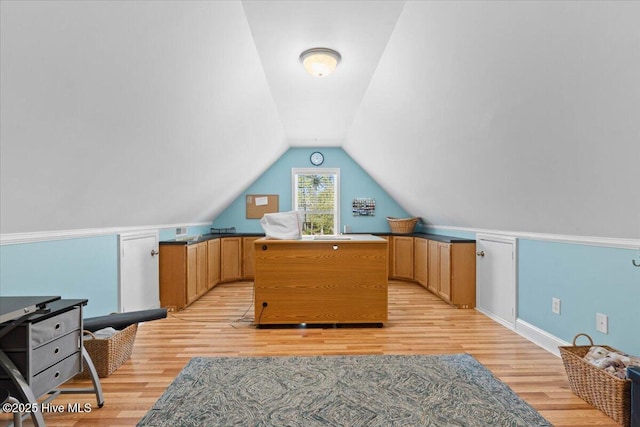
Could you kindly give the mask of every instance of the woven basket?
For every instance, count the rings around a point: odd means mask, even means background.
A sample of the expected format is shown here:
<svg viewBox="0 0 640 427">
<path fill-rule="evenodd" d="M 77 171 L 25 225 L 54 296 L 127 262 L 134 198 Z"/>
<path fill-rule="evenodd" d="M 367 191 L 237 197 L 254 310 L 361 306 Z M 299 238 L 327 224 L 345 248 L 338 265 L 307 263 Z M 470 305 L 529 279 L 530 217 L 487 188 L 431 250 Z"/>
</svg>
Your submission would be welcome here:
<svg viewBox="0 0 640 427">
<path fill-rule="evenodd" d="M 625 426 L 630 426 L 630 410 L 631 400 L 630 396 L 631 380 L 618 378 L 587 362 L 584 357 L 593 345 L 592 337 L 581 333 L 574 337 L 572 346 L 560 346 L 559 348 L 570 386 L 573 392 L 581 398 L 606 414 L 619 424 Z M 591 345 L 576 346 L 576 341 L 579 336 L 584 336 L 589 339 Z M 599 345 L 611 352 L 623 353 L 611 347 Z"/>
<path fill-rule="evenodd" d="M 84 346 L 89 354 L 100 378 L 107 377 L 111 374 L 126 361 L 130 358 L 135 340 L 138 326 L 137 323 L 129 326 L 106 339 L 96 338 L 90 331 L 83 331 L 87 334 L 92 336 L 92 339 L 87 339 L 83 341 Z M 84 370 L 75 378 L 90 378 L 89 371 L 85 365 Z"/>
<path fill-rule="evenodd" d="M 416 217 L 408 218 L 402 218 L 386 217 L 388 222 L 392 233 L 403 234 L 408 234 L 413 232 L 416 225 L 420 218 Z"/>
</svg>

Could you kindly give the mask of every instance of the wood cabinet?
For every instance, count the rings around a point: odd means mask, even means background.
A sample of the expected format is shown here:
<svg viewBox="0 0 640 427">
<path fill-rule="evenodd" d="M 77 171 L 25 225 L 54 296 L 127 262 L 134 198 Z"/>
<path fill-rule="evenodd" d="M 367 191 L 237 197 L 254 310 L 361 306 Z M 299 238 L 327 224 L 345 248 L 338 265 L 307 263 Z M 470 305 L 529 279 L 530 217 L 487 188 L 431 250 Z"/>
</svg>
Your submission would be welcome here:
<svg viewBox="0 0 640 427">
<path fill-rule="evenodd" d="M 439 285 L 438 295 L 446 301 L 451 302 L 451 244 L 447 243 L 438 242 L 438 248 L 439 252 L 438 257 L 438 269 Z"/>
<path fill-rule="evenodd" d="M 253 280 L 254 270 L 253 242 L 262 236 L 230 236 L 206 240 L 196 243 L 186 243 L 179 244 L 175 242 L 160 244 L 160 294 L 161 306 L 169 309 L 180 310 L 196 300 L 220 282 L 229 282 L 243 279 Z"/>
<path fill-rule="evenodd" d="M 217 285 L 220 281 L 220 239 L 213 239 L 207 241 L 207 248 L 208 266 L 207 275 L 208 279 L 207 288 L 210 289 Z"/>
<path fill-rule="evenodd" d="M 427 289 L 433 293 L 437 295 L 439 292 L 439 254 L 438 241 L 428 240 L 428 274 Z"/>
<path fill-rule="evenodd" d="M 254 241 L 261 237 L 257 236 L 253 236 L 249 237 L 242 237 L 242 278 L 245 280 L 254 280 L 254 267 L 255 263 L 254 256 Z"/>
<path fill-rule="evenodd" d="M 348 240 L 274 240 L 262 239 L 255 242 L 255 302 L 254 313 L 257 324 L 340 323 L 382 323 L 387 321 L 388 311 L 388 278 L 387 241 L 377 236 L 361 235 Z"/>
<path fill-rule="evenodd" d="M 219 283 L 241 280 L 254 280 L 256 259 L 255 242 L 261 236 L 227 236 L 189 244 L 160 244 L 160 300 L 163 307 L 180 310 L 197 299 Z M 435 240 L 424 237 L 400 235 L 382 236 L 387 242 L 386 247 L 387 269 L 389 278 L 415 281 L 442 299 L 459 308 L 475 308 L 475 242 L 459 239 L 434 236 Z"/>
<path fill-rule="evenodd" d="M 387 239 L 387 244 L 388 272 L 388 277 L 391 278 L 393 274 L 393 236 L 380 236 L 383 237 L 386 241 Z"/>
<path fill-rule="evenodd" d="M 450 243 L 434 241 L 429 241 L 428 258 L 428 289 L 449 303 L 459 308 L 471 308 L 475 307 L 476 292 L 475 285 L 475 243 Z"/>
<path fill-rule="evenodd" d="M 220 248 L 220 282 L 226 282 L 238 280 L 242 279 L 242 237 L 225 237 L 221 239 Z"/>
<path fill-rule="evenodd" d="M 399 279 L 414 280 L 414 238 L 409 236 L 392 236 L 393 243 L 392 248 L 392 260 L 393 260 L 391 277 Z"/>
<path fill-rule="evenodd" d="M 160 280 L 160 298 L 161 306 L 166 308 L 180 310 L 195 300 L 207 290 L 207 241 L 195 244 L 160 245 L 160 264 L 159 268 Z"/>
<path fill-rule="evenodd" d="M 196 245 L 196 255 L 197 259 L 196 266 L 196 297 L 194 300 L 203 295 L 208 289 L 208 266 L 207 245 L 207 241 L 200 243 Z"/>
<path fill-rule="evenodd" d="M 196 245 L 186 246 L 187 259 L 186 284 L 186 306 L 192 302 L 196 299 L 197 295 L 197 280 L 198 264 L 197 249 Z"/>
<path fill-rule="evenodd" d="M 414 280 L 426 288 L 428 284 L 428 240 L 421 238 L 414 238 Z"/>
</svg>

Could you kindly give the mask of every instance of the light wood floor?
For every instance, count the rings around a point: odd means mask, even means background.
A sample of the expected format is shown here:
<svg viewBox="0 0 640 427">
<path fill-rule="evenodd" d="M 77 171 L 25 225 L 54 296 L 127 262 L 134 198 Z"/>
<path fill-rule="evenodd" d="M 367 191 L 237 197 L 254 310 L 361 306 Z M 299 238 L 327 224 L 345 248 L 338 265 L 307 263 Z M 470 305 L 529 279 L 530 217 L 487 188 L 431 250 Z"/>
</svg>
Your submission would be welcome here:
<svg viewBox="0 0 640 427">
<path fill-rule="evenodd" d="M 423 354 L 470 353 L 556 426 L 616 426 L 612 420 L 577 397 L 570 390 L 561 360 L 476 311 L 455 309 L 444 303 L 417 284 L 391 280 L 389 286 L 389 322 L 382 328 L 320 328 L 257 329 L 252 326 L 252 282 L 220 284 L 188 308 L 165 319 L 146 323 L 140 327 L 131 359 L 109 377 L 101 379 L 106 401 L 104 408 L 98 409 L 91 395 L 62 395 L 52 403 L 90 403 L 94 407 L 89 414 L 44 414 L 47 426 L 133 426 L 149 409 L 192 356 L 334 355 L 351 354 Z M 77 387 L 88 384 L 88 380 L 75 380 L 69 385 Z M 7 416 L 3 413 L 0 424 L 6 424 Z"/>
</svg>

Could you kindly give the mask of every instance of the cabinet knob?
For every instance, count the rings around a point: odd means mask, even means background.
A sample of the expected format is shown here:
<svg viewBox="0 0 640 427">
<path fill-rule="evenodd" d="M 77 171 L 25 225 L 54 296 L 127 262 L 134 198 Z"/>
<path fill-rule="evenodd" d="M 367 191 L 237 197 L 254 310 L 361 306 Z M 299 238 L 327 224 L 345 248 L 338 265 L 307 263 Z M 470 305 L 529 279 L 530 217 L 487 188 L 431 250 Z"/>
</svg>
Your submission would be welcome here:
<svg viewBox="0 0 640 427">
<path fill-rule="evenodd" d="M 480 257 L 484 257 L 485 255 L 484 251 L 478 251 L 480 252 L 476 252 L 476 255 Z"/>
<path fill-rule="evenodd" d="M 267 250 L 267 245 L 262 245 L 261 248 L 263 251 Z"/>
<path fill-rule="evenodd" d="M 332 248 L 334 250 L 338 250 L 339 246 L 337 245 L 333 245 Z"/>
<path fill-rule="evenodd" d="M 152 250 L 151 253 L 151 255 L 152 257 L 156 255 L 159 255 L 159 251 Z"/>
</svg>

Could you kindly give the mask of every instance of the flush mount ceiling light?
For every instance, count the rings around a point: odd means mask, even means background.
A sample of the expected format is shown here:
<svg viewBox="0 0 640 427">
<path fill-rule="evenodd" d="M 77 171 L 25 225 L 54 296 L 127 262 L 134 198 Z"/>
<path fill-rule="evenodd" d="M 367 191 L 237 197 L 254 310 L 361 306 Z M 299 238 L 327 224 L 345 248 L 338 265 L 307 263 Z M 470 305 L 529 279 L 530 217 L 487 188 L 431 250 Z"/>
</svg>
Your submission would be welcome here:
<svg viewBox="0 0 640 427">
<path fill-rule="evenodd" d="M 303 65 L 306 71 L 310 74 L 317 77 L 323 77 L 332 73 L 340 62 L 341 56 L 337 51 L 327 48 L 312 48 L 301 53 L 300 57 L 300 61 Z"/>
</svg>

